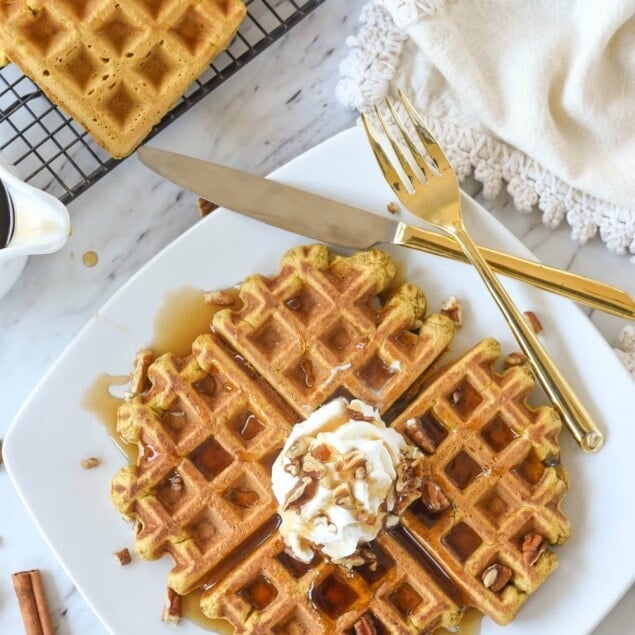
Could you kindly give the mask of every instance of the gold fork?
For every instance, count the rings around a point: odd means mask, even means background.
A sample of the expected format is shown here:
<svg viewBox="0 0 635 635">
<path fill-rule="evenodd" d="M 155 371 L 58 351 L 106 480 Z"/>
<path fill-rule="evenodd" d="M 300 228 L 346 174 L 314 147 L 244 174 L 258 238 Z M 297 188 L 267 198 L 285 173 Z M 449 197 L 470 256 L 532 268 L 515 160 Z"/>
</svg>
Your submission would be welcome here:
<svg viewBox="0 0 635 635">
<path fill-rule="evenodd" d="M 386 154 L 381 143 L 364 115 L 362 120 L 371 146 L 385 178 L 403 205 L 416 216 L 454 238 L 479 274 L 503 315 L 526 357 L 536 377 L 580 447 L 587 452 L 597 451 L 603 445 L 604 437 L 574 392 L 555 365 L 529 325 L 474 244 L 462 221 L 459 186 L 455 175 L 443 152 L 408 99 L 399 91 L 399 96 L 411 125 L 432 161 L 434 170 L 418 150 L 412 136 L 390 102 L 385 103 L 406 144 L 411 158 L 420 171 L 419 175 L 406 157 L 406 153 L 390 128 L 386 119 L 376 107 L 375 112 L 387 139 L 407 180 L 404 182 Z"/>
</svg>

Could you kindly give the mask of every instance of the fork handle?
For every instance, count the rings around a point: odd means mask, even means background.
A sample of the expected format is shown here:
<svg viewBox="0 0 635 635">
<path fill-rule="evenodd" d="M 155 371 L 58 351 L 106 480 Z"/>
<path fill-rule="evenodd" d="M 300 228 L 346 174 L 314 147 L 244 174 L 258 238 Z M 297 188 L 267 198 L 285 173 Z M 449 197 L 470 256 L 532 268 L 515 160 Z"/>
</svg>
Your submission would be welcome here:
<svg viewBox="0 0 635 635">
<path fill-rule="evenodd" d="M 503 315 L 526 357 L 537 379 L 576 441 L 583 450 L 590 452 L 599 450 L 604 443 L 604 436 L 571 387 L 554 364 L 549 355 L 524 317 L 520 312 L 507 292 L 495 275 L 464 228 L 460 225 L 447 230 L 456 240 L 476 269 Z"/>
</svg>

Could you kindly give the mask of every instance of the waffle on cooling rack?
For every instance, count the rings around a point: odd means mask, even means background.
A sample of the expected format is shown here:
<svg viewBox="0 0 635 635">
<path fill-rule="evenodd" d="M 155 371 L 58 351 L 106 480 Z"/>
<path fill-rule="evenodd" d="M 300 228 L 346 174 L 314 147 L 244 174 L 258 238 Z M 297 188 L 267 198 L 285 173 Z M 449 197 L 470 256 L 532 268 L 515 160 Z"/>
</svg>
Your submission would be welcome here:
<svg viewBox="0 0 635 635">
<path fill-rule="evenodd" d="M 191 356 L 181 359 L 165 354 L 147 368 L 147 383 L 119 409 L 118 430 L 124 440 L 140 447 L 138 465 L 125 467 L 113 480 L 113 499 L 119 510 L 136 520 L 135 549 L 146 559 L 170 553 L 175 563 L 167 583 L 180 594 L 202 586 L 201 606 L 207 617 L 227 619 L 239 633 L 419 633 L 459 623 L 463 607 L 476 607 L 500 623 L 509 622 L 529 595 L 556 566 L 555 556 L 546 547 L 566 541 L 570 526 L 558 508 L 566 489 L 566 474 L 559 464 L 559 419 L 551 408 L 530 409 L 524 402 L 534 383 L 527 369 L 516 367 L 499 374 L 491 368 L 500 353 L 495 340 L 485 340 L 430 379 L 418 393 L 409 390 L 449 345 L 453 332 L 451 321 L 443 316 L 423 317 L 427 306 L 422 292 L 409 284 L 389 290 L 395 269 L 387 255 L 375 250 L 347 258 L 331 254 L 322 245 L 291 249 L 283 258 L 280 273 L 274 277 L 251 276 L 238 289 L 242 306 L 217 312 L 212 333 L 196 338 Z M 289 556 L 277 529 L 276 503 L 271 492 L 270 466 L 295 421 L 342 390 L 375 405 L 394 420 L 393 425 L 427 454 L 422 492 L 402 517 L 402 525 L 381 532 L 362 552 L 363 562 L 346 569 L 318 557 L 308 566 Z"/>
<path fill-rule="evenodd" d="M 125 157 L 142 141 L 188 87 L 208 66 L 212 58 L 228 46 L 246 12 L 243 0 L 130 0 L 123 2 L 107 0 L 0 0 L 0 61 L 12 61 L 44 91 L 46 95 L 86 128 L 100 145 L 115 157 Z"/>
</svg>

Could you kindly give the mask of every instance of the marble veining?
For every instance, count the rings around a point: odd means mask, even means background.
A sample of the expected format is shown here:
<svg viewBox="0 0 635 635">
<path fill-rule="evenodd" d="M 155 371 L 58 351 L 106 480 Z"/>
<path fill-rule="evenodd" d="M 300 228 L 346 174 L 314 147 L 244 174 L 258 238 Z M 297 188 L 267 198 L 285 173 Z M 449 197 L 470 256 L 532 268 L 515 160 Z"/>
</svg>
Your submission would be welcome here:
<svg viewBox="0 0 635 635">
<path fill-rule="evenodd" d="M 39 379 L 86 322 L 121 285 L 163 247 L 198 220 L 194 197 L 146 170 L 132 156 L 70 205 L 74 233 L 63 250 L 51 256 L 31 258 L 17 284 L 0 302 L 0 438 Z M 317 143 L 354 124 L 356 115 L 343 109 L 333 97 L 340 60 L 348 53 L 343 40 L 354 31 L 358 14 L 366 0 L 330 0 L 155 138 L 152 144 L 263 174 L 267 173 Z M 23 628 L 8 572 L 31 568 L 42 569 L 58 635 L 106 632 L 59 565 L 25 511 L 4 470 L 0 467 L 0 633 L 21 633 Z M 468 180 L 463 186 L 545 262 L 611 282 L 635 296 L 635 279 L 632 259 L 610 255 L 597 239 L 582 248 L 569 239 L 565 226 L 553 231 L 542 225 L 538 214 L 518 214 L 504 191 L 493 201 L 482 200 L 479 183 Z M 628 618 L 635 610 L 635 593 L 633 589 L 597 631 L 597 635 L 616 635 L 627 631 Z M 591 310 L 589 317 L 612 345 L 625 321 Z M 99 255 L 99 263 L 91 269 L 82 264 L 82 255 L 91 249 Z"/>
</svg>

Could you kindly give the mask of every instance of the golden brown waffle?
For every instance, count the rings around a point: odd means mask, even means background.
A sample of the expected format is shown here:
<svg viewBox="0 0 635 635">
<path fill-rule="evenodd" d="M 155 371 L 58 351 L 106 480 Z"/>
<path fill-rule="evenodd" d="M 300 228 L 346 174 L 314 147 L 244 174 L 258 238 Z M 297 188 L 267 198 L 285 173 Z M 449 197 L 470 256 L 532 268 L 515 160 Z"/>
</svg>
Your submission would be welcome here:
<svg viewBox="0 0 635 635">
<path fill-rule="evenodd" d="M 174 567 L 168 578 L 169 586 L 182 595 L 205 581 L 205 576 L 247 538 L 258 531 L 275 512 L 276 504 L 270 485 L 271 464 L 282 446 L 295 420 L 294 414 L 239 356 L 229 350 L 212 335 L 202 335 L 194 342 L 192 355 L 182 360 L 166 353 L 148 368 L 148 390 L 129 399 L 119 408 L 117 428 L 123 440 L 139 447 L 137 464 L 125 467 L 115 477 L 112 484 L 112 499 L 121 512 L 135 519 L 135 548 L 142 558 L 155 559 L 168 552 L 174 559 Z"/>
<path fill-rule="evenodd" d="M 532 409 L 524 401 L 535 385 L 527 367 L 513 367 L 501 374 L 494 372 L 491 365 L 499 358 L 500 348 L 496 340 L 486 339 L 441 373 L 394 422 L 394 427 L 408 436 L 429 455 L 425 464 L 426 478 L 440 489 L 450 503 L 447 509 L 432 514 L 425 487 L 421 499 L 409 508 L 402 520 L 403 524 L 443 568 L 458 588 L 465 606 L 474 606 L 500 624 L 509 623 L 526 599 L 557 566 L 556 555 L 545 546 L 564 543 L 570 536 L 570 524 L 559 507 L 567 488 L 567 476 L 559 461 L 558 435 L 561 425 L 557 412 L 547 407 Z M 506 568 L 512 577 L 498 592 L 490 584 Z"/>
<path fill-rule="evenodd" d="M 291 249 L 282 259 L 280 274 L 274 277 L 251 276 L 240 285 L 239 294 L 244 306 L 238 311 L 230 309 L 216 313 L 212 327 L 254 366 L 303 418 L 341 391 L 366 402 L 385 412 L 399 399 L 410 385 L 445 351 L 453 336 L 454 324 L 444 315 L 431 315 L 422 322 L 426 309 L 426 301 L 422 291 L 410 283 L 387 291 L 395 275 L 395 268 L 388 255 L 378 250 L 371 250 L 346 257 L 331 254 L 323 244 Z M 387 293 L 383 303 L 378 298 Z"/>
<path fill-rule="evenodd" d="M 524 401 L 535 384 L 526 368 L 513 368 L 500 375 L 491 369 L 499 354 L 499 343 L 488 338 L 444 370 L 396 420 L 394 426 L 405 434 L 408 427 L 427 455 L 426 480 L 439 486 L 448 506 L 435 514 L 429 509 L 444 499 L 428 495 L 424 486 L 422 497 L 407 510 L 400 527 L 382 532 L 372 546 L 379 564 L 374 573 L 366 566 L 353 568 L 352 575 L 330 563 L 319 560 L 308 567 L 287 556 L 283 541 L 275 532 L 265 542 L 202 596 L 201 605 L 207 616 L 227 618 L 239 633 L 350 633 L 360 619 L 370 620 L 378 633 L 421 633 L 460 622 L 462 608 L 475 607 L 502 625 L 510 621 L 525 600 L 556 566 L 556 556 L 537 542 L 523 551 L 526 535 L 538 535 L 550 544 L 562 544 L 570 535 L 569 523 L 558 507 L 567 487 L 566 474 L 558 461 L 560 420 L 551 408 L 530 409 Z M 498 591 L 484 573 L 489 569 L 493 578 L 498 575 L 497 565 L 509 568 L 511 579 Z"/>
<path fill-rule="evenodd" d="M 123 2 L 108 0 L 0 0 L 0 60 L 6 58 L 13 62 L 41 88 L 52 101 L 60 106 L 87 129 L 99 144 L 115 157 L 127 156 L 144 139 L 192 82 L 203 72 L 215 55 L 227 47 L 246 13 L 242 0 L 130 0 Z"/>
<path fill-rule="evenodd" d="M 113 481 L 113 499 L 121 512 L 137 520 L 135 546 L 142 557 L 155 559 L 168 552 L 176 562 L 167 582 L 180 594 L 204 585 L 201 606 L 208 617 L 227 619 L 239 633 L 373 633 L 417 633 L 458 624 L 464 607 L 475 607 L 502 624 L 509 621 L 529 595 L 556 566 L 555 555 L 544 547 L 566 541 L 570 525 L 558 508 L 566 489 L 566 474 L 559 464 L 559 420 L 552 408 L 529 409 L 524 400 L 535 385 L 527 368 L 514 367 L 499 375 L 491 368 L 499 356 L 499 344 L 488 338 L 431 379 L 422 391 L 403 398 L 448 345 L 454 332 L 450 319 L 433 315 L 422 321 L 426 309 L 424 294 L 411 284 L 388 290 L 395 270 L 388 256 L 375 250 L 347 258 L 330 254 L 325 247 L 316 245 L 291 249 L 283 258 L 280 273 L 274 277 L 251 276 L 239 288 L 242 307 L 216 312 L 213 333 L 196 338 L 191 356 L 181 360 L 166 354 L 148 367 L 146 389 L 128 400 L 119 410 L 118 430 L 126 442 L 139 444 L 139 462 L 120 471 Z M 277 530 L 276 503 L 271 492 L 271 465 L 295 421 L 342 390 L 396 416 L 393 425 L 427 453 L 421 497 L 411 504 L 398 527 L 382 531 L 365 553 L 366 563 L 348 570 L 318 558 L 309 567 L 290 557 Z"/>
</svg>

